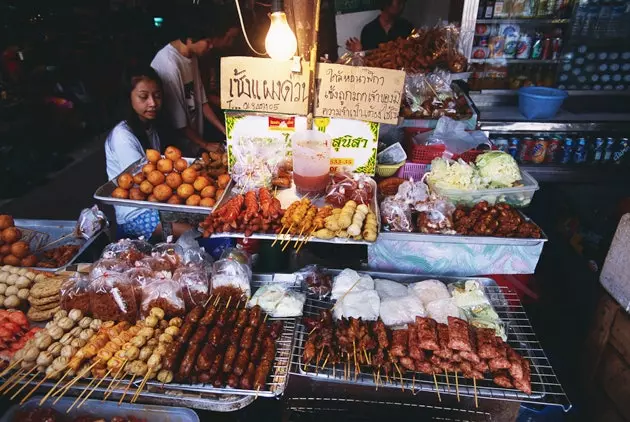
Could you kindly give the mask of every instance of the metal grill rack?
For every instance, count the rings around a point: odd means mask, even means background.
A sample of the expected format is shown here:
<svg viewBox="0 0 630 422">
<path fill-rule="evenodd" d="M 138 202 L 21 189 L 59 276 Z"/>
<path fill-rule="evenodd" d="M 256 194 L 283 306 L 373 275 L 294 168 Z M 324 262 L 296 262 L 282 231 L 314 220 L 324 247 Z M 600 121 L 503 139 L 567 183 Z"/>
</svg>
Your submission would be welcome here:
<svg viewBox="0 0 630 422">
<path fill-rule="evenodd" d="M 298 414 L 316 414 L 319 421 L 329 416 L 333 419 L 348 421 L 363 421 L 374 420 L 383 415 L 393 416 L 397 419 L 405 415 L 412 417 L 416 420 L 471 422 L 492 422 L 490 413 L 477 410 L 451 408 L 446 406 L 435 406 L 417 403 L 380 401 L 374 400 L 362 400 L 338 398 L 292 398 L 287 401 L 287 409 Z"/>
<path fill-rule="evenodd" d="M 507 326 L 508 343 L 522 356 L 528 358 L 531 364 L 531 377 L 532 395 L 529 396 L 518 390 L 499 387 L 489 377 L 476 382 L 476 394 L 479 399 L 492 399 L 562 406 L 567 412 L 572 406 L 559 381 L 535 334 L 528 318 L 516 293 L 508 288 L 499 286 L 491 279 L 478 279 L 484 286 L 491 302 L 500 317 Z M 436 384 L 440 394 L 449 394 L 472 397 L 475 395 L 475 388 L 472 380 L 459 376 L 456 381 L 455 374 L 436 374 L 436 380 L 431 376 L 415 372 L 408 372 L 401 377 L 397 373 L 387 381 L 382 373 L 377 388 L 397 388 L 414 395 L 421 391 L 436 393 Z M 305 367 L 300 363 L 307 335 L 304 325 L 300 323 L 297 328 L 297 335 L 293 358 L 292 373 L 330 382 L 342 382 L 376 387 L 376 375 L 366 367 L 356 374 L 352 365 L 352 372 L 344 377 L 344 364 L 337 364 L 335 368 L 329 364 L 324 368 L 317 368 L 313 362 Z M 304 317 L 316 317 L 321 309 L 331 309 L 332 303 L 328 300 L 319 300 L 308 297 L 304 310 Z M 396 279 L 395 275 L 377 274 L 382 278 Z M 446 283 L 458 280 L 441 278 Z M 423 279 L 416 276 L 414 282 Z"/>
</svg>

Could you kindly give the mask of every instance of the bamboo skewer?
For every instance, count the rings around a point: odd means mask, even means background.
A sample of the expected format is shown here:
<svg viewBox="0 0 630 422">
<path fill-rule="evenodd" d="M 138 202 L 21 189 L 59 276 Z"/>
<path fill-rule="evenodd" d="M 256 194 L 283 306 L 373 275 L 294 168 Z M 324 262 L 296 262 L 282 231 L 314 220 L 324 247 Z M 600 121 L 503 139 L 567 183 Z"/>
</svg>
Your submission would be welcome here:
<svg viewBox="0 0 630 422">
<path fill-rule="evenodd" d="M 12 400 L 16 398 L 29 384 L 27 380 L 11 397 L 10 399 Z M 39 372 L 33 375 L 36 376 Z"/>
<path fill-rule="evenodd" d="M 62 377 L 57 381 L 53 387 L 42 399 L 39 404 L 41 407 L 45 401 L 52 395 L 55 390 L 66 377 L 70 374 L 71 370 L 72 369 L 68 369 Z"/>
<path fill-rule="evenodd" d="M 456 388 L 456 392 L 457 400 L 459 403 L 460 399 L 458 384 L 458 373 L 459 372 L 455 371 L 455 376 Z"/>
<path fill-rule="evenodd" d="M 416 395 L 415 390 L 415 371 L 412 378 L 412 388 L 411 386 L 412 391 L 412 395 Z"/>
<path fill-rule="evenodd" d="M 228 308 L 231 301 L 232 296 L 231 295 L 228 299 L 227 303 L 226 304 L 225 309 L 227 309 Z"/>
<path fill-rule="evenodd" d="M 280 242 L 280 246 L 282 246 L 286 241 L 290 242 L 291 234 L 290 232 L 293 227 L 294 223 L 291 223 L 291 224 L 287 230 L 288 231 L 284 234 L 286 235 Z M 288 241 L 287 239 L 288 237 Z"/>
<path fill-rule="evenodd" d="M 14 380 L 12 384 L 5 390 L 4 390 L 3 394 L 7 394 L 23 380 L 29 375 L 35 371 L 37 367 L 38 366 L 33 366 L 33 368 L 32 368 Z"/>
<path fill-rule="evenodd" d="M 296 251 L 296 253 L 299 253 L 300 249 L 307 243 L 311 240 L 316 230 L 317 229 L 313 229 L 309 235 L 300 245 Z"/>
<path fill-rule="evenodd" d="M 20 367 L 20 369 L 10 376 L 0 387 L 0 392 L 6 389 L 10 385 L 23 373 L 24 369 Z"/>
<path fill-rule="evenodd" d="M 258 386 L 256 390 L 256 391 L 255 399 L 253 400 L 256 400 L 258 396 L 260 390 L 260 386 Z"/>
<path fill-rule="evenodd" d="M 134 373 L 130 381 L 124 391 L 123 394 L 118 403 L 119 407 L 121 405 L 130 387 L 133 383 L 135 379 L 136 375 Z"/>
<path fill-rule="evenodd" d="M 112 387 L 116 379 L 121 372 L 125 365 L 127 361 L 127 359 L 126 359 L 121 363 L 120 367 L 112 379 L 110 383 L 104 393 L 104 401 L 108 396 L 109 398 L 109 394 L 107 394 Z"/>
<path fill-rule="evenodd" d="M 330 354 L 328 353 L 326 356 L 326 357 L 323 364 L 322 365 L 322 369 L 324 369 L 329 358 Z"/>
<path fill-rule="evenodd" d="M 445 370 L 445 374 L 447 387 L 449 392 L 450 392 L 450 385 L 448 373 L 448 370 Z"/>
<path fill-rule="evenodd" d="M 42 380 L 37 383 L 26 395 L 20 402 L 19 404 L 22 405 L 44 382 L 50 378 L 49 374 L 48 376 L 47 374 L 46 376 L 42 378 Z"/>
<path fill-rule="evenodd" d="M 125 372 L 116 382 L 109 391 L 104 397 L 102 401 L 105 401 L 121 383 L 125 378 L 128 374 L 128 372 Z"/>
<path fill-rule="evenodd" d="M 476 378 L 477 377 L 473 376 L 474 394 L 475 407 L 478 408 L 478 398 L 477 393 Z"/>
<path fill-rule="evenodd" d="M 107 377 L 111 372 L 111 369 L 108 369 L 107 373 L 103 376 L 95 386 L 86 396 L 79 404 L 77 407 L 78 410 L 85 402 L 96 390 Z"/>
<path fill-rule="evenodd" d="M 0 377 L 2 377 L 5 375 L 12 369 L 23 361 L 23 359 L 18 359 L 20 360 L 17 360 L 12 363 L 0 373 Z"/>
<path fill-rule="evenodd" d="M 204 304 L 204 308 L 206 307 L 214 295 L 215 294 L 211 294 L 210 296 Z"/>
<path fill-rule="evenodd" d="M 284 232 L 285 226 L 283 225 L 280 230 L 276 235 L 276 237 L 274 241 L 271 245 L 271 247 L 274 247 L 276 243 L 280 238 L 282 235 L 283 230 Z"/>
<path fill-rule="evenodd" d="M 130 402 L 131 403 L 135 403 L 140 393 L 148 380 L 150 374 L 153 369 L 154 368 L 149 368 L 151 369 L 147 369 L 147 372 L 141 383 L 135 393 Z"/>
<path fill-rule="evenodd" d="M 437 379 L 434 371 L 433 373 L 433 377 L 435 385 L 436 391 L 438 398 L 439 402 L 441 402 L 441 397 L 438 386 Z"/>
<path fill-rule="evenodd" d="M 401 388 L 404 393 L 404 385 L 403 376 L 399 366 L 395 363 L 394 364 L 394 365 L 400 377 L 401 383 Z M 395 382 L 395 374 L 393 377 L 393 378 Z"/>
<path fill-rule="evenodd" d="M 300 243 L 300 237 L 302 236 L 305 229 L 305 226 L 303 225 L 301 230 L 297 237 L 297 238 L 294 244 L 294 248 L 297 248 L 298 244 L 299 241 Z"/>
<path fill-rule="evenodd" d="M 68 409 L 67 409 L 66 413 L 69 413 L 74 407 L 78 403 L 79 403 L 82 398 L 87 392 L 96 380 L 96 378 L 93 378 L 85 389 L 81 391 L 81 392 Z"/>
<path fill-rule="evenodd" d="M 215 306 L 215 308 L 220 301 L 220 295 L 217 295 L 217 297 L 214 303 L 213 302 L 213 306 Z"/>
<path fill-rule="evenodd" d="M 100 362 L 100 360 L 98 360 L 85 369 L 70 382 L 69 382 L 67 386 L 64 387 L 58 397 L 53 402 L 53 404 L 56 404 L 71 387 L 80 379 L 86 376 L 92 368 Z"/>
</svg>

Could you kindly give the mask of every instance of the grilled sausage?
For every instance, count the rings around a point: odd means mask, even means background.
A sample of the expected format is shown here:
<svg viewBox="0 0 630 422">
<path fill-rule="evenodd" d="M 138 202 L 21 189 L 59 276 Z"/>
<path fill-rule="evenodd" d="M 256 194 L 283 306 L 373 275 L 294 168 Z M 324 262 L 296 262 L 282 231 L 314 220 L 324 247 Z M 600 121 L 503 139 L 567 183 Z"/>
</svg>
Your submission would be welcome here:
<svg viewBox="0 0 630 422">
<path fill-rule="evenodd" d="M 200 318 L 199 324 L 204 325 L 211 325 L 214 320 L 217 314 L 217 309 L 213 306 L 209 306 L 204 315 L 201 319 Z"/>
<path fill-rule="evenodd" d="M 198 323 L 201 318 L 205 313 L 205 309 L 201 305 L 197 305 L 186 315 L 185 322 L 187 322 Z"/>
<path fill-rule="evenodd" d="M 234 374 L 230 374 L 227 381 L 227 385 L 232 388 L 238 388 L 239 382 L 240 380 L 238 376 Z"/>
<path fill-rule="evenodd" d="M 252 347 L 254 334 L 255 332 L 255 328 L 250 326 L 249 326 L 244 329 L 242 336 L 240 340 L 240 348 L 243 350 L 248 350 Z"/>
<path fill-rule="evenodd" d="M 237 327 L 243 327 L 247 324 L 248 318 L 248 310 L 246 309 L 241 309 L 238 313 L 236 324 Z"/>
<path fill-rule="evenodd" d="M 201 348 L 201 343 L 191 343 L 182 360 L 178 373 L 178 379 L 183 380 L 188 378 L 196 362 L 196 358 Z"/>
<path fill-rule="evenodd" d="M 216 350 L 215 346 L 209 343 L 207 343 L 202 349 L 197 358 L 196 368 L 201 371 L 206 371 L 210 369 L 215 356 Z"/>
<path fill-rule="evenodd" d="M 234 344 L 230 344 L 227 349 L 225 353 L 223 368 L 223 372 L 226 373 L 231 373 L 232 371 L 232 366 L 236 357 L 237 353 L 237 346 Z"/>
<path fill-rule="evenodd" d="M 248 365 L 247 369 L 244 376 L 242 377 L 240 382 L 240 386 L 242 389 L 251 390 L 253 385 L 256 369 L 255 365 L 251 362 Z"/>
<path fill-rule="evenodd" d="M 244 349 L 241 349 L 234 364 L 234 368 L 233 370 L 234 374 L 240 377 L 245 373 L 250 357 L 248 351 Z"/>
</svg>

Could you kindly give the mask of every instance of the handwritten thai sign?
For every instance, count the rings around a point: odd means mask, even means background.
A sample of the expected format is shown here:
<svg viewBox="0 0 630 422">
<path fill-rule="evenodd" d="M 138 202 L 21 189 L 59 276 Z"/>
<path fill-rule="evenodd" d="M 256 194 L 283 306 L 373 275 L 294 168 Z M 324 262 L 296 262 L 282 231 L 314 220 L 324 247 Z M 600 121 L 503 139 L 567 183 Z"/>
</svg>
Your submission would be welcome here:
<svg viewBox="0 0 630 422">
<path fill-rule="evenodd" d="M 239 57 L 223 57 L 221 61 L 221 105 L 223 109 L 306 115 L 308 106 L 308 67 L 302 66 L 304 70 L 300 73 L 291 72 L 291 62 L 259 58 Z"/>
<path fill-rule="evenodd" d="M 318 65 L 317 86 L 317 94 L 315 112 L 316 116 L 341 118 L 386 123 L 397 124 L 401 104 L 405 75 L 403 71 L 322 63 Z"/>
</svg>

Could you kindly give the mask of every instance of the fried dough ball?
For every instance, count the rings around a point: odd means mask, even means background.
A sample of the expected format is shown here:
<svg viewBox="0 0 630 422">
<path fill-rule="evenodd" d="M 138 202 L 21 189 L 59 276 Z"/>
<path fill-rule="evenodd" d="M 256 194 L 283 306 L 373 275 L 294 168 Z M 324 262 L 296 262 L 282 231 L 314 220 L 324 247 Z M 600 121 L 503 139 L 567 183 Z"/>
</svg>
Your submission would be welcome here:
<svg viewBox="0 0 630 422">
<path fill-rule="evenodd" d="M 188 168 L 188 164 L 185 159 L 180 158 L 174 162 L 174 166 L 177 171 L 182 172 L 187 168 Z"/>
<path fill-rule="evenodd" d="M 147 180 L 154 186 L 156 186 L 164 183 L 165 182 L 165 178 L 164 174 L 160 171 L 158 170 L 154 170 L 147 175 Z M 159 167 L 159 163 L 158 161 L 158 165 Z"/>
<path fill-rule="evenodd" d="M 203 176 L 198 176 L 195 180 L 193 184 L 195 190 L 200 192 L 201 191 L 210 184 L 210 183 L 209 179 Z"/>
<path fill-rule="evenodd" d="M 142 192 L 139 188 L 131 188 L 129 192 L 129 198 L 133 200 L 142 200 L 142 201 L 146 199 L 146 194 Z"/>
<path fill-rule="evenodd" d="M 128 199 L 129 195 L 129 191 L 120 187 L 117 187 L 112 193 L 112 197 L 120 199 Z"/>
<path fill-rule="evenodd" d="M 199 195 L 195 194 L 194 194 L 190 196 L 189 196 L 186 201 L 186 205 L 197 206 L 200 204 L 201 198 Z"/>
<path fill-rule="evenodd" d="M 29 245 L 27 242 L 23 241 L 19 241 L 14 243 L 11 245 L 11 255 L 13 255 L 21 259 L 21 258 L 25 258 L 29 253 Z"/>
<path fill-rule="evenodd" d="M 188 168 L 182 172 L 182 178 L 185 183 L 192 184 L 196 180 L 198 176 L 198 171 L 193 168 Z"/>
<path fill-rule="evenodd" d="M 194 194 L 194 188 L 191 184 L 185 183 L 184 183 L 177 188 L 177 194 L 180 198 L 185 199 L 189 197 Z"/>
<path fill-rule="evenodd" d="M 159 202 L 155 196 L 156 195 L 151 194 L 147 197 L 147 201 L 152 202 Z"/>
<path fill-rule="evenodd" d="M 0 256 L 5 256 L 10 254 L 10 244 L 7 244 L 0 246 Z"/>
<path fill-rule="evenodd" d="M 131 174 L 127 173 L 123 173 L 118 177 L 117 182 L 118 186 L 124 189 L 129 189 L 133 186 L 134 180 L 133 182 L 133 177 Z"/>
<path fill-rule="evenodd" d="M 171 188 L 168 185 L 164 184 L 160 184 L 153 189 L 153 194 L 158 201 L 166 201 L 172 196 L 173 192 Z"/>
<path fill-rule="evenodd" d="M 214 198 L 216 194 L 217 190 L 216 189 L 213 185 L 210 185 L 205 187 L 201 190 L 200 195 L 203 198 Z"/>
<path fill-rule="evenodd" d="M 156 165 L 152 163 L 148 163 L 142 167 L 142 172 L 145 176 L 149 174 L 152 171 L 156 170 Z"/>
<path fill-rule="evenodd" d="M 14 222 L 13 217 L 9 215 L 3 214 L 4 215 L 0 215 L 0 231 L 14 226 Z"/>
<path fill-rule="evenodd" d="M 182 158 L 182 152 L 177 148 L 173 146 L 168 146 L 166 149 L 164 154 L 166 158 L 170 159 L 174 162 Z"/>
<path fill-rule="evenodd" d="M 165 159 L 160 159 L 157 163 L 157 168 L 160 172 L 165 173 L 169 173 L 173 171 L 173 161 L 167 158 L 163 158 Z"/>
<path fill-rule="evenodd" d="M 7 244 L 11 244 L 17 241 L 22 237 L 22 233 L 21 232 L 18 228 L 14 227 L 9 227 L 5 229 L 4 229 L 0 235 L 1 239 Z"/>
<path fill-rule="evenodd" d="M 38 261 L 36 256 L 31 254 L 27 256 L 21 260 L 21 263 L 23 267 L 33 267 L 37 266 Z"/>
<path fill-rule="evenodd" d="M 218 187 L 222 189 L 225 189 L 229 183 L 231 179 L 229 175 L 227 174 L 222 174 L 218 176 L 217 181 Z"/>
<path fill-rule="evenodd" d="M 173 189 L 176 189 L 183 183 L 182 178 L 179 173 L 173 172 L 166 176 L 166 184 Z"/>
<path fill-rule="evenodd" d="M 14 266 L 18 266 L 21 264 L 21 260 L 18 258 L 12 255 L 8 255 L 3 258 L 3 264 L 8 265 Z"/>
<path fill-rule="evenodd" d="M 220 200 L 224 192 L 224 189 L 218 189 L 216 192 L 215 198 L 218 200 Z"/>
<path fill-rule="evenodd" d="M 141 171 L 133 176 L 133 180 L 135 184 L 139 185 L 145 180 L 145 176 Z"/>
<path fill-rule="evenodd" d="M 181 199 L 176 195 L 173 195 L 168 199 L 167 203 L 175 205 L 179 205 L 183 203 L 183 200 Z"/>
<path fill-rule="evenodd" d="M 153 191 L 154 187 L 148 180 L 144 180 L 146 181 L 141 182 L 140 187 L 139 186 L 140 191 L 146 195 L 150 195 Z"/>
<path fill-rule="evenodd" d="M 200 200 L 199 206 L 206 207 L 213 207 L 216 203 L 215 199 L 210 197 L 207 197 Z"/>
<path fill-rule="evenodd" d="M 160 152 L 154 149 L 147 149 L 146 151 L 146 155 L 149 162 L 153 163 L 157 163 L 161 158 L 161 156 Z"/>
</svg>

